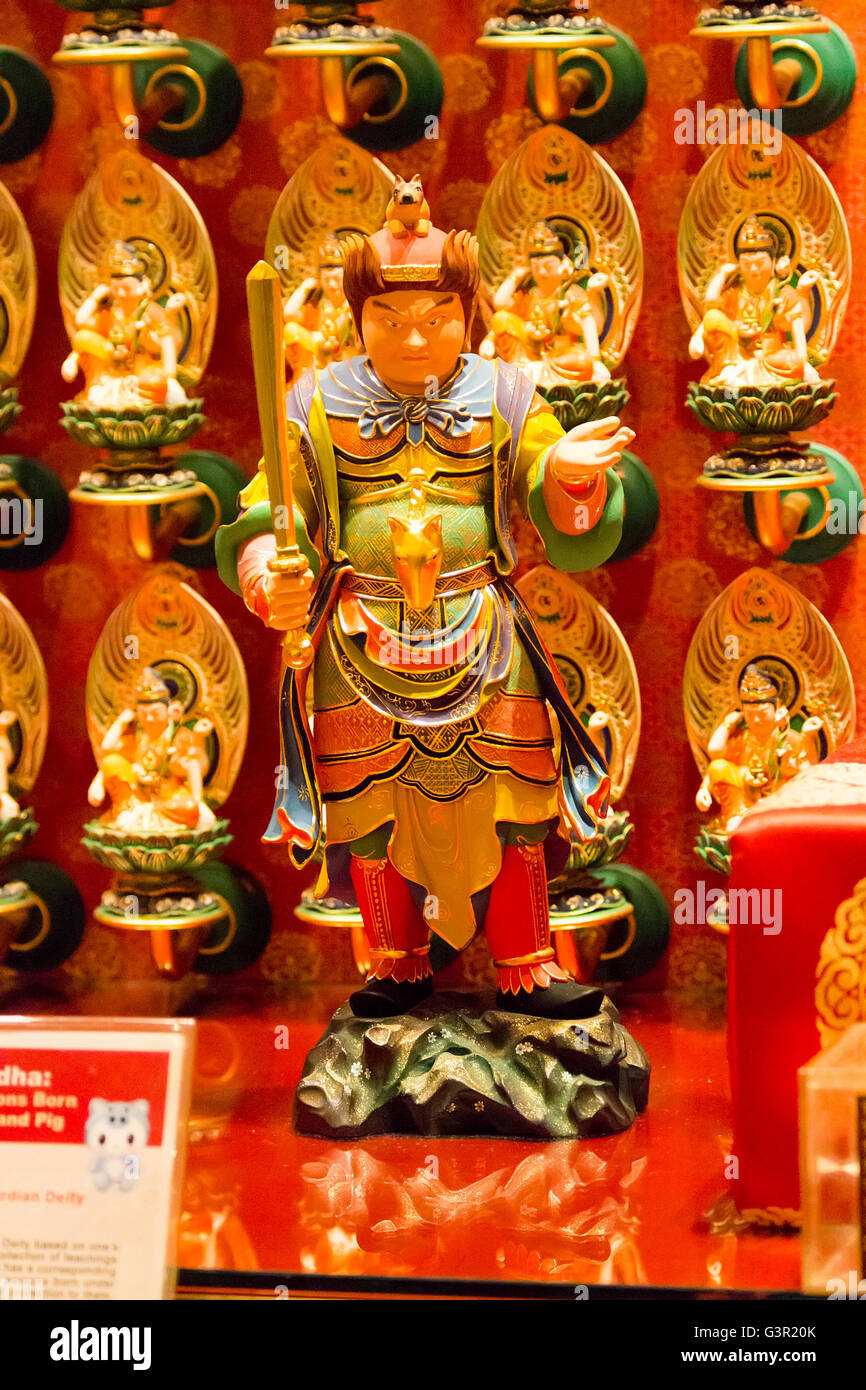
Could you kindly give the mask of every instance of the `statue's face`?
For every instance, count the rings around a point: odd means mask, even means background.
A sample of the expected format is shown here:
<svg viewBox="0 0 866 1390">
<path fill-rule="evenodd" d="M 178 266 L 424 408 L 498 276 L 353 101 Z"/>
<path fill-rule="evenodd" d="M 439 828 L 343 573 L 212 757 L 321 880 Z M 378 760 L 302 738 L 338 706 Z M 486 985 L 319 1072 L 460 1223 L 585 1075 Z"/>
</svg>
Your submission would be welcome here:
<svg viewBox="0 0 866 1390">
<path fill-rule="evenodd" d="M 322 266 L 319 270 L 319 277 L 320 285 L 326 296 L 332 300 L 340 298 L 342 294 L 342 267 Z"/>
<path fill-rule="evenodd" d="M 163 701 L 151 702 L 136 705 L 136 720 L 142 729 L 151 734 L 158 733 L 165 729 L 169 723 L 167 703 Z"/>
<path fill-rule="evenodd" d="M 146 291 L 147 285 L 144 277 L 129 275 L 114 278 L 112 282 L 115 296 L 122 299 L 139 299 Z"/>
<path fill-rule="evenodd" d="M 362 316 L 362 336 L 373 367 L 387 385 L 405 394 L 421 394 L 453 371 L 464 344 L 466 327 L 462 306 L 458 295 L 407 289 L 378 295 L 365 301 Z"/>
<path fill-rule="evenodd" d="M 744 711 L 746 723 L 751 732 L 757 736 L 766 736 L 775 727 L 777 706 L 774 701 L 769 700 L 758 704 L 745 704 Z"/>
<path fill-rule="evenodd" d="M 741 253 L 738 259 L 739 267 L 747 288 L 752 292 L 758 292 L 766 288 L 774 273 L 774 259 L 768 251 L 760 250 Z"/>
<path fill-rule="evenodd" d="M 569 265 L 564 257 L 555 253 L 549 255 L 533 257 L 531 261 L 531 270 L 537 284 L 543 289 L 547 286 L 558 284 L 565 276 Z"/>
</svg>

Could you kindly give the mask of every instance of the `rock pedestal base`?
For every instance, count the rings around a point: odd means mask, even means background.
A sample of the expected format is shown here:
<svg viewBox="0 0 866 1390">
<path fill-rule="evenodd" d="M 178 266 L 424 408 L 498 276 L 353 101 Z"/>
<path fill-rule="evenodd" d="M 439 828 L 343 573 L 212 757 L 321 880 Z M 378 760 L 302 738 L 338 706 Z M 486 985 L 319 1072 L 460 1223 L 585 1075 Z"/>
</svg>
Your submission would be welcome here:
<svg viewBox="0 0 866 1390">
<path fill-rule="evenodd" d="M 494 997 L 442 992 L 405 1014 L 384 1020 L 356 1019 L 346 1003 L 336 1011 L 325 1033 L 308 1056 L 295 1098 L 295 1127 L 301 1132 L 334 1139 L 389 1134 L 500 1136 L 539 1139 L 569 1139 L 611 1135 L 627 1129 L 648 1101 L 650 1066 L 645 1052 L 623 1027 L 617 1010 L 608 998 L 598 1016 L 578 1021 L 533 1019 L 496 1008 Z"/>
</svg>

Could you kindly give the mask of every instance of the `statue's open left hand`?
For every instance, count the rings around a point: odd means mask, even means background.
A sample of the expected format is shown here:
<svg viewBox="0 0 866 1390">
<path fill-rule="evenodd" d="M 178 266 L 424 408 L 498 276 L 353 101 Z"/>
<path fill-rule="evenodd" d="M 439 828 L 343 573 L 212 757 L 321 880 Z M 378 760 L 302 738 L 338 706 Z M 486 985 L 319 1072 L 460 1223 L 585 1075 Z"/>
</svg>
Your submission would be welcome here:
<svg viewBox="0 0 866 1390">
<path fill-rule="evenodd" d="M 555 444 L 548 457 L 548 465 L 555 479 L 565 485 L 589 482 L 602 472 L 618 463 L 624 450 L 635 436 L 631 429 L 621 426 L 617 416 L 587 422 L 574 428 Z"/>
</svg>

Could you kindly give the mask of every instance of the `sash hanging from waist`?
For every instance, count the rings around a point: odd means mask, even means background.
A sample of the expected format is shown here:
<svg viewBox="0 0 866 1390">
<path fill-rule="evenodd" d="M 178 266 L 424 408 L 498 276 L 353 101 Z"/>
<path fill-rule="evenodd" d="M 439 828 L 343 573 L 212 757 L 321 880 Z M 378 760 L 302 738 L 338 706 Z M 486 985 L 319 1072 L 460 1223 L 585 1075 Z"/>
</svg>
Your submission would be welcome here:
<svg viewBox="0 0 866 1390">
<path fill-rule="evenodd" d="M 566 825 L 583 841 L 594 837 L 598 820 L 606 814 L 611 784 L 601 755 L 570 704 L 564 684 L 518 592 L 507 580 L 499 579 L 517 634 L 529 657 L 542 694 L 557 716 L 561 738 L 560 805 Z M 308 672 L 285 668 L 280 699 L 281 763 L 273 814 L 263 839 L 265 843 L 290 842 L 290 859 L 301 869 L 311 861 L 322 833 L 322 801 L 316 775 L 311 735 L 304 696 Z M 348 566 L 347 562 L 330 564 L 321 576 L 311 610 L 309 630 L 314 647 L 320 641 Z"/>
</svg>

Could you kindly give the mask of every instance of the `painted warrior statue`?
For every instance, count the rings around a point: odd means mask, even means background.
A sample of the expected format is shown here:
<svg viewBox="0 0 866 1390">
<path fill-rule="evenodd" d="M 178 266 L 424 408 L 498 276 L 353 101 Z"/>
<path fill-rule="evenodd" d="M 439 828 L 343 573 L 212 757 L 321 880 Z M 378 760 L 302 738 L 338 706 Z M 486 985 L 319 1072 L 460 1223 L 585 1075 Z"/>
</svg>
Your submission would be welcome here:
<svg viewBox="0 0 866 1390">
<path fill-rule="evenodd" d="M 306 670 L 286 669 L 281 700 L 281 763 L 274 814 L 265 840 L 288 842 L 294 865 L 308 865 L 323 834 L 326 855 L 318 892 L 357 898 L 370 950 L 371 974 L 349 1003 L 359 1018 L 397 1016 L 431 993 L 430 930 L 460 950 L 484 927 L 498 972 L 499 1007 L 520 1013 L 563 1018 L 588 1017 L 600 1008 L 602 991 L 572 982 L 553 960 L 546 884 L 567 859 L 569 832 L 591 839 L 608 806 L 609 780 L 596 745 L 581 725 L 510 576 L 518 560 L 509 520 L 512 504 L 535 524 L 551 563 L 570 572 L 597 566 L 612 554 L 622 530 L 622 488 L 614 467 L 633 434 L 612 417 L 564 432 L 530 380 L 510 363 L 485 360 L 466 349 L 479 290 L 477 243 L 469 233 L 422 230 L 398 237 L 387 226 L 371 237 L 354 236 L 344 245 L 343 286 L 364 351 L 302 377 L 288 395 L 289 432 L 299 431 L 299 455 L 291 475 L 297 540 L 310 565 L 304 576 L 276 573 L 274 528 L 264 468 L 241 493 L 241 516 L 217 535 L 221 576 L 267 626 L 290 633 L 308 630 L 315 652 L 312 732 L 306 714 Z"/>
<path fill-rule="evenodd" d="M 807 717 L 798 731 L 792 727 L 787 709 L 780 701 L 780 687 L 772 673 L 752 663 L 745 670 L 739 684 L 740 709 L 728 713 L 709 739 L 708 750 L 711 760 L 696 798 L 698 809 L 707 812 L 718 802 L 721 828 L 730 834 L 749 808 L 771 793 L 805 767 L 820 762 L 821 756 L 819 736 L 824 726 L 821 717 Z"/>
<path fill-rule="evenodd" d="M 607 278 L 604 274 L 591 275 L 585 288 L 580 284 L 576 268 L 553 229 L 544 220 L 533 225 L 528 237 L 528 267 L 520 268 L 507 277 L 494 295 L 495 316 L 481 350 L 482 356 L 500 355 L 522 367 L 537 386 L 548 387 L 556 385 L 608 381 L 611 374 L 600 359 L 599 328 L 604 321 L 604 305 L 601 293 Z M 503 337 L 508 344 L 505 351 L 501 351 Z M 516 343 L 522 343 L 522 351 L 517 351 Z"/>
<path fill-rule="evenodd" d="M 812 314 L 808 296 L 819 277 L 816 271 L 805 272 L 796 287 L 790 282 L 790 264 L 779 256 L 774 234 L 756 218 L 749 218 L 741 228 L 737 245 L 737 264 L 724 264 L 707 285 L 704 317 L 689 346 L 692 358 L 706 357 L 709 364 L 702 383 L 733 386 L 769 386 L 799 381 L 816 382 L 821 378 L 808 361 L 806 327 Z"/>
</svg>

